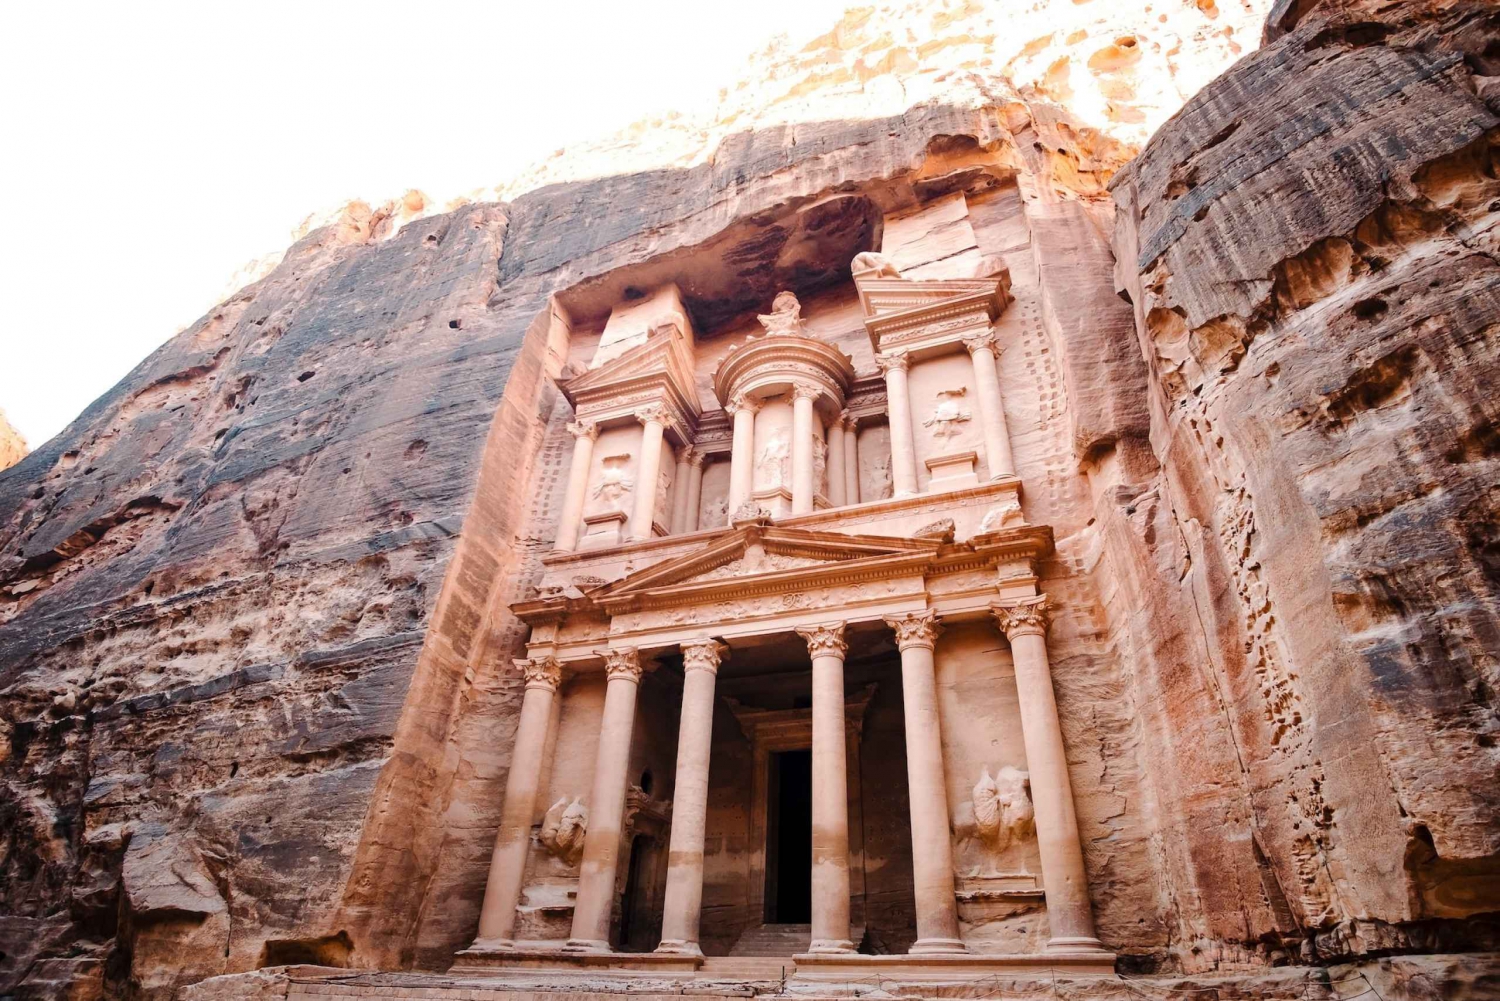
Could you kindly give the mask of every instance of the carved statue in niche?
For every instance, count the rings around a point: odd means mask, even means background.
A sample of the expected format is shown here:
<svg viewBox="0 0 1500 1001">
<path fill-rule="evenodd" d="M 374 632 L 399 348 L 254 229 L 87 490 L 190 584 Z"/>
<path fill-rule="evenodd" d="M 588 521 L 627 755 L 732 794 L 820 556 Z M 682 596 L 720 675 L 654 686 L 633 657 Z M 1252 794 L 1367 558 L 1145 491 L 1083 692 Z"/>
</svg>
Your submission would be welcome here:
<svg viewBox="0 0 1500 1001">
<path fill-rule="evenodd" d="M 959 401 L 967 395 L 967 386 L 956 389 L 940 390 L 937 395 L 937 401 L 931 416 L 922 422 L 924 427 L 933 428 L 933 437 L 950 438 L 959 434 L 961 430 L 957 425 L 972 420 L 972 413 L 962 407 Z"/>
<path fill-rule="evenodd" d="M 874 499 L 883 499 L 891 497 L 893 492 L 893 484 L 891 468 L 891 458 L 889 454 L 882 454 L 869 465 L 873 472 Z M 861 463 L 865 461 L 861 455 Z"/>
<path fill-rule="evenodd" d="M 570 802 L 566 797 L 561 797 L 549 808 L 544 817 L 538 839 L 550 853 L 569 865 L 576 865 L 581 858 L 588 822 L 587 809 L 577 797 Z"/>
<path fill-rule="evenodd" d="M 713 527 L 720 527 L 727 524 L 728 514 L 728 495 L 719 495 L 710 499 L 703 510 L 700 526 L 704 528 Z"/>
<path fill-rule="evenodd" d="M 972 804 L 975 830 L 980 840 L 993 852 L 997 854 L 1006 850 L 1013 842 L 1027 839 L 1034 830 L 1034 811 L 1027 786 L 1029 774 L 1007 765 L 998 769 L 993 779 L 986 766 L 972 791 Z"/>
<path fill-rule="evenodd" d="M 654 513 L 655 520 L 664 521 L 669 519 L 670 511 L 668 498 L 671 486 L 671 474 L 665 469 L 661 469 L 657 477 Z"/>
<path fill-rule="evenodd" d="M 755 464 L 756 479 L 760 481 L 764 488 L 774 488 L 789 484 L 790 478 L 791 441 L 789 429 L 783 427 L 775 430 L 761 448 Z"/>
<path fill-rule="evenodd" d="M 776 335 L 805 336 L 800 313 L 800 302 L 791 291 L 783 291 L 777 295 L 773 301 L 772 312 L 768 314 L 762 314 L 757 317 L 768 335 Z"/>
<path fill-rule="evenodd" d="M 813 455 L 814 467 L 813 484 L 818 485 L 825 484 L 825 476 L 828 448 L 826 441 L 820 436 L 815 433 L 813 437 Z"/>
<path fill-rule="evenodd" d="M 599 502 L 598 506 L 606 510 L 620 510 L 624 499 L 632 491 L 634 484 L 633 479 L 629 474 L 629 464 L 632 457 L 629 453 L 607 456 L 603 460 L 599 484 L 593 492 L 593 498 Z"/>
</svg>

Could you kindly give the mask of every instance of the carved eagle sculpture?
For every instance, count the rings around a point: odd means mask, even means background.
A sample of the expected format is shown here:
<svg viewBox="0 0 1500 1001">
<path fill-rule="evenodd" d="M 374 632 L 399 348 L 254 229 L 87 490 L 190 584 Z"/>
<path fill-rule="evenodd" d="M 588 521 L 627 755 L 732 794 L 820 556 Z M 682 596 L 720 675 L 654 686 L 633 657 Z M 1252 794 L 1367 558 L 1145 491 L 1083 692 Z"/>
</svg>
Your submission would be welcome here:
<svg viewBox="0 0 1500 1001">
<path fill-rule="evenodd" d="M 544 817 L 539 838 L 548 851 L 558 858 L 571 865 L 577 863 L 581 856 L 588 823 L 587 809 L 578 798 L 568 801 L 567 797 L 561 797 L 549 808 Z"/>
<path fill-rule="evenodd" d="M 1025 786 L 1029 775 L 1011 766 L 1001 767 L 992 778 L 986 765 L 971 794 L 976 828 L 982 840 L 994 850 L 1003 851 L 1015 839 L 1022 839 L 1030 834 L 1034 823 L 1034 810 Z"/>
</svg>

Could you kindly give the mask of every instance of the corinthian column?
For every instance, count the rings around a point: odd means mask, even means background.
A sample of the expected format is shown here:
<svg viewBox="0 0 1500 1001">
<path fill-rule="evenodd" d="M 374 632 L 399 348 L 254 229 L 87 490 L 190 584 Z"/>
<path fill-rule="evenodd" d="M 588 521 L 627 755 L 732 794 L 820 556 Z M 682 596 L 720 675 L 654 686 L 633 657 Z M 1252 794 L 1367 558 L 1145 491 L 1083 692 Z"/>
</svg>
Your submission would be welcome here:
<svg viewBox="0 0 1500 1001">
<path fill-rule="evenodd" d="M 576 437 L 555 544 L 555 548 L 560 551 L 573 551 L 576 547 L 580 530 L 594 445 L 598 435 L 598 428 L 593 422 L 582 420 L 567 424 L 567 430 Z"/>
<path fill-rule="evenodd" d="M 811 940 L 808 952 L 840 954 L 854 951 L 850 936 L 850 894 L 848 817 L 843 666 L 847 648 L 843 638 L 844 622 L 796 629 L 807 642 L 812 662 L 812 833 Z"/>
<path fill-rule="evenodd" d="M 846 411 L 842 413 L 845 437 L 845 470 L 846 484 L 845 495 L 847 504 L 860 504 L 857 426 L 857 419 Z"/>
<path fill-rule="evenodd" d="M 516 907 L 521 889 L 553 701 L 561 678 L 561 668 L 553 657 L 514 661 L 525 677 L 526 683 L 507 781 L 499 829 L 496 835 L 474 949 L 512 949 Z"/>
<path fill-rule="evenodd" d="M 638 541 L 652 538 L 661 455 L 666 419 L 663 408 L 659 406 L 646 406 L 634 415 L 643 425 L 640 460 L 638 464 L 630 538 Z"/>
<path fill-rule="evenodd" d="M 685 446 L 676 453 L 676 464 L 673 488 L 670 533 L 676 535 L 690 530 L 686 528 L 689 488 L 691 447 Z"/>
<path fill-rule="evenodd" d="M 1011 604 L 992 606 L 998 623 L 1011 645 L 1035 818 L 1050 932 L 1047 951 L 1071 951 L 1103 948 L 1095 934 L 1072 791 L 1051 678 L 1045 636 L 1048 623 L 1045 594 Z"/>
<path fill-rule="evenodd" d="M 996 339 L 992 330 L 965 339 L 964 343 L 971 355 L 987 459 L 991 479 L 1013 476 L 1015 471 L 1011 446 L 998 379 Z"/>
<path fill-rule="evenodd" d="M 731 524 L 740 507 L 750 500 L 753 490 L 754 440 L 754 417 L 759 408 L 758 402 L 741 394 L 732 400 L 726 409 L 731 413 L 733 420 L 730 483 L 728 498 L 728 517 Z"/>
<path fill-rule="evenodd" d="M 689 453 L 689 470 L 684 531 L 690 533 L 699 530 L 703 469 L 706 457 L 705 453 L 695 447 Z"/>
<path fill-rule="evenodd" d="M 619 857 L 630 750 L 638 686 L 643 671 L 635 648 L 598 651 L 605 660 L 608 680 L 600 730 L 582 861 L 571 932 L 564 948 L 576 951 L 609 951 L 610 922 Z"/>
<path fill-rule="evenodd" d="M 909 358 L 904 352 L 877 355 L 877 363 L 886 378 L 888 415 L 890 428 L 892 478 L 894 497 L 913 496 L 918 490 L 916 459 L 907 377 Z"/>
<path fill-rule="evenodd" d="M 826 429 L 827 451 L 827 463 L 828 499 L 834 507 L 846 505 L 845 454 L 845 434 L 843 428 L 843 421 L 841 417 L 833 420 Z"/>
<path fill-rule="evenodd" d="M 792 515 L 811 513 L 814 508 L 814 424 L 815 418 L 813 404 L 819 394 L 816 387 L 797 383 L 794 387 L 792 441 L 792 496 L 791 511 Z"/>
<path fill-rule="evenodd" d="M 683 643 L 684 679 L 679 732 L 678 752 L 661 941 L 656 952 L 700 956 L 699 935 L 703 881 L 706 814 L 716 674 L 726 647 L 713 639 L 704 639 Z"/>
<path fill-rule="evenodd" d="M 895 632 L 902 665 L 904 714 L 918 940 L 911 946 L 910 953 L 962 953 L 968 951 L 959 935 L 945 774 L 935 680 L 934 645 L 941 628 L 934 610 L 885 617 Z"/>
</svg>

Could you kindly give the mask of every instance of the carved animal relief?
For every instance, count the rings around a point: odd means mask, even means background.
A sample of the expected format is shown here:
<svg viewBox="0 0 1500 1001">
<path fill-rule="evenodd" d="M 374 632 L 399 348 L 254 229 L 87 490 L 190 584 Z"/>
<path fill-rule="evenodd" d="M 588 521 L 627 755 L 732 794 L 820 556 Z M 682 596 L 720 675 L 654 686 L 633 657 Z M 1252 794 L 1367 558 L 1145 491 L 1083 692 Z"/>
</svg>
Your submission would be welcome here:
<svg viewBox="0 0 1500 1001">
<path fill-rule="evenodd" d="M 588 822 L 588 810 L 577 797 L 570 802 L 566 797 L 561 797 L 550 807 L 544 817 L 538 838 L 549 853 L 570 865 L 576 865 L 581 858 Z"/>
</svg>

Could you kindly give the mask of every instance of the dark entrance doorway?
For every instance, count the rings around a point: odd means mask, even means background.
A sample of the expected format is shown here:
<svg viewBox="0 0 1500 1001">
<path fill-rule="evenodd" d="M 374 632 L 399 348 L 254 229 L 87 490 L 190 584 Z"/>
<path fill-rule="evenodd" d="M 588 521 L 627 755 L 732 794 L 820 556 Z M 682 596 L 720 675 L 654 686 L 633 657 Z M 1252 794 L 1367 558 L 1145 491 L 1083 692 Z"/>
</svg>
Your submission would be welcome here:
<svg viewBox="0 0 1500 1001">
<path fill-rule="evenodd" d="M 810 922 L 812 790 L 810 749 L 775 753 L 769 763 L 767 818 L 767 883 L 765 920 L 769 923 L 806 923 Z"/>
</svg>

